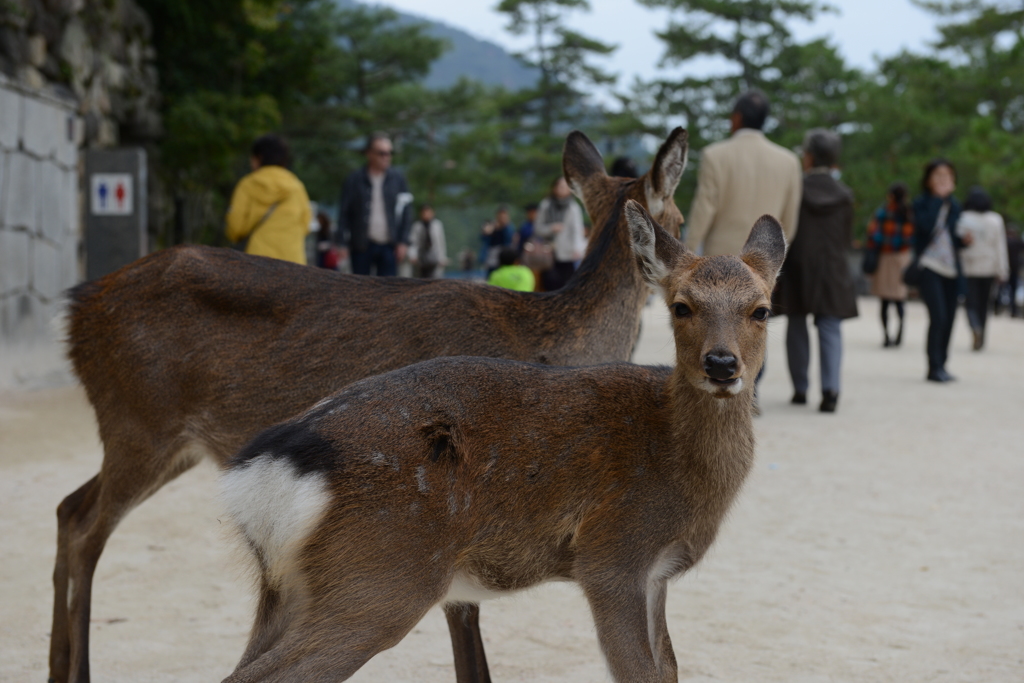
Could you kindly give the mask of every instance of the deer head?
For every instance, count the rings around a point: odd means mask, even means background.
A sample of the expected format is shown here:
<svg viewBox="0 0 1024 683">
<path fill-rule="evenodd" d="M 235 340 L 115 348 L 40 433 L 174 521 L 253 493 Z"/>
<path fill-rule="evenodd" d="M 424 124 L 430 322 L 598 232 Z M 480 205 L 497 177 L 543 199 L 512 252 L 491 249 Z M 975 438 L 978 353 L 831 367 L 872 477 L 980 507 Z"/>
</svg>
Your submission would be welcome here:
<svg viewBox="0 0 1024 683">
<path fill-rule="evenodd" d="M 686 166 L 688 155 L 688 135 L 685 129 L 677 127 L 670 134 L 659 150 L 650 170 L 643 176 L 635 181 L 624 181 L 632 184 L 636 189 L 626 196 L 645 200 L 652 216 L 671 234 L 677 235 L 684 218 L 674 202 L 674 194 Z M 573 193 L 588 207 L 596 207 L 605 202 L 614 201 L 616 188 L 624 182 L 622 178 L 612 178 L 607 175 L 601 154 L 589 139 L 580 131 L 573 131 L 567 138 L 563 153 L 563 173 Z"/>
<path fill-rule="evenodd" d="M 698 257 L 656 224 L 642 206 L 631 200 L 625 207 L 632 243 L 641 271 L 648 283 L 661 290 L 672 317 L 677 350 L 677 369 L 689 384 L 718 398 L 729 398 L 751 388 L 764 360 L 772 290 L 785 256 L 786 246 L 781 226 L 773 217 L 767 215 L 757 220 L 740 256 Z"/>
</svg>

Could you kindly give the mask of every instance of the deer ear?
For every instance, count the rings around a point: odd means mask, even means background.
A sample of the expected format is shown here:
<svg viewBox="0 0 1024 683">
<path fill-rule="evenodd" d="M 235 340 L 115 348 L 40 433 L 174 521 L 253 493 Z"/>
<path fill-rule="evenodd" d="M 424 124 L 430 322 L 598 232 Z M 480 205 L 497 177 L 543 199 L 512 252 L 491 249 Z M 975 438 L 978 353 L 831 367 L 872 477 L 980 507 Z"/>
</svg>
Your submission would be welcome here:
<svg viewBox="0 0 1024 683">
<path fill-rule="evenodd" d="M 624 210 L 630 232 L 631 245 L 645 280 L 654 287 L 664 286 L 664 280 L 681 260 L 692 256 L 681 243 L 670 235 L 654 221 L 640 203 L 633 200 L 627 200 Z"/>
<path fill-rule="evenodd" d="M 770 284 L 774 284 L 784 262 L 787 247 L 783 230 L 781 224 L 773 217 L 767 214 L 758 219 L 753 227 L 749 237 L 741 252 L 741 256 L 748 265 L 765 278 Z"/>
<path fill-rule="evenodd" d="M 572 131 L 567 137 L 563 150 L 563 173 L 572 192 L 586 204 L 588 192 L 595 188 L 595 181 L 608 177 L 606 172 L 601 154 L 589 139 L 581 131 Z"/>
<path fill-rule="evenodd" d="M 645 189 L 648 205 L 653 213 L 657 214 L 661 212 L 659 207 L 663 201 L 673 195 L 687 164 L 688 152 L 688 132 L 684 129 L 678 126 L 670 134 L 659 150 L 651 169 L 645 180 Z"/>
</svg>

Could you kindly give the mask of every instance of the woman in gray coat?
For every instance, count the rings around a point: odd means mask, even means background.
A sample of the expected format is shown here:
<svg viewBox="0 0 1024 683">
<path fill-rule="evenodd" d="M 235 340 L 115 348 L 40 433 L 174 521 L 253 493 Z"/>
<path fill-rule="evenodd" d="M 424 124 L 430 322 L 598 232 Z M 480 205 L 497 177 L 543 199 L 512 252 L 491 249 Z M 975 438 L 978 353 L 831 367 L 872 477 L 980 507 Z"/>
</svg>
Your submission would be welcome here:
<svg viewBox="0 0 1024 683">
<path fill-rule="evenodd" d="M 856 293 L 847 258 L 853 223 L 853 195 L 851 189 L 833 177 L 841 149 L 841 140 L 836 133 L 823 129 L 813 129 L 806 134 L 803 147 L 803 190 L 796 235 L 789 250 L 779 279 L 781 312 L 788 316 L 787 354 L 794 391 L 792 404 L 807 403 L 809 354 L 810 346 L 806 317 L 812 314 L 818 331 L 821 365 L 822 412 L 834 412 L 838 401 L 842 350 L 840 321 L 857 316 Z"/>
</svg>

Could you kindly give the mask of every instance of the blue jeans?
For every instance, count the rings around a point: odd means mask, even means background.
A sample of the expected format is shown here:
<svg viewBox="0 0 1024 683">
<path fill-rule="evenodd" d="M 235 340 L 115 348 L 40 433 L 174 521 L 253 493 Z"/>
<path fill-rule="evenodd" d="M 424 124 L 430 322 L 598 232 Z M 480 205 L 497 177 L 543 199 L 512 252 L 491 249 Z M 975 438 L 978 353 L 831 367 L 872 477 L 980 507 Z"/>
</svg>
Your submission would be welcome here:
<svg viewBox="0 0 1024 683">
<path fill-rule="evenodd" d="M 370 275 L 372 266 L 375 275 L 382 276 L 397 276 L 397 266 L 394 246 L 389 244 L 379 244 L 371 242 L 367 251 L 360 252 L 352 251 L 350 255 L 352 270 L 353 274 Z"/>
<path fill-rule="evenodd" d="M 818 331 L 821 372 L 821 391 L 840 393 L 840 371 L 842 352 L 842 341 L 840 329 L 841 319 L 833 316 L 815 315 L 814 321 Z M 795 392 L 807 393 L 809 382 L 810 343 L 806 316 L 795 316 L 789 315 L 788 320 L 786 343 L 789 369 Z"/>
</svg>

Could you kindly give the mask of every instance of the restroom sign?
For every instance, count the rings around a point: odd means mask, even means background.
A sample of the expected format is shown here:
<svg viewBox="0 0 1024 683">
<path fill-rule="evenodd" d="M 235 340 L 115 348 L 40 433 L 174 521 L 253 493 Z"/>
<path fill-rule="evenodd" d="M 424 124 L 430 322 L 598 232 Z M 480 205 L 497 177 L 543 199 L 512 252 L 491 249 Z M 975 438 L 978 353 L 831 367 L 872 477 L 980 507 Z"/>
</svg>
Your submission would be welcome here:
<svg viewBox="0 0 1024 683">
<path fill-rule="evenodd" d="M 124 174 L 96 173 L 91 176 L 90 208 L 93 215 L 131 215 L 133 211 L 133 179 L 132 174 Z"/>
</svg>

